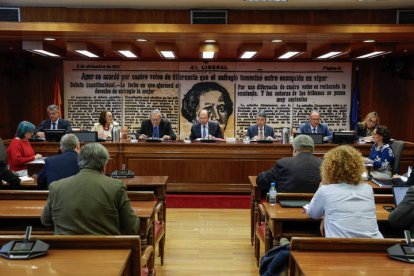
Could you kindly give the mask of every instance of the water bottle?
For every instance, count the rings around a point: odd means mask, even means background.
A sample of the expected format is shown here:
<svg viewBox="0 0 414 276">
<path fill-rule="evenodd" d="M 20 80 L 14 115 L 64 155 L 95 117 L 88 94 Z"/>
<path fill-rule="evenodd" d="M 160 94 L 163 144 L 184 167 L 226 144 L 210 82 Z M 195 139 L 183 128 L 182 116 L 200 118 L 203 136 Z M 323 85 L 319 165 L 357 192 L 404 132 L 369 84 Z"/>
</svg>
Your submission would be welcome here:
<svg viewBox="0 0 414 276">
<path fill-rule="evenodd" d="M 282 143 L 285 144 L 289 143 L 289 129 L 286 127 L 285 126 L 282 130 Z"/>
<path fill-rule="evenodd" d="M 120 142 L 120 128 L 118 124 L 114 124 L 112 130 L 112 142 Z"/>
<path fill-rule="evenodd" d="M 269 192 L 269 204 L 272 206 L 276 205 L 276 200 L 277 194 L 276 187 L 275 189 L 276 183 L 274 182 L 272 182 L 271 185 Z"/>
</svg>

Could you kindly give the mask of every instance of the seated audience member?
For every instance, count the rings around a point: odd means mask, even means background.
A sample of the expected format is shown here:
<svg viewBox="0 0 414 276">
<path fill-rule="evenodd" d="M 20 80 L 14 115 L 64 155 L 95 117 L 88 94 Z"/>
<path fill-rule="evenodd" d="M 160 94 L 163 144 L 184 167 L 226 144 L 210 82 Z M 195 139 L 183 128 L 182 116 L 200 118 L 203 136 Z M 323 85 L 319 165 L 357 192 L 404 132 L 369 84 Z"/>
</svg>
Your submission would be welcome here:
<svg viewBox="0 0 414 276">
<path fill-rule="evenodd" d="M 256 182 L 259 188 L 267 191 L 270 187 L 270 182 L 276 182 L 276 190 L 279 192 L 291 192 L 314 193 L 318 188 L 321 180 L 320 173 L 321 159 L 313 156 L 314 146 L 314 142 L 312 138 L 306 135 L 299 135 L 292 141 L 293 151 L 293 157 L 288 157 L 277 160 L 273 168 L 268 171 L 262 172 L 257 176 Z"/>
<path fill-rule="evenodd" d="M 273 139 L 275 135 L 273 127 L 266 125 L 266 112 L 262 111 L 258 113 L 256 118 L 257 124 L 250 126 L 247 131 L 247 135 L 250 139 L 259 140 L 268 138 L 272 138 Z"/>
<path fill-rule="evenodd" d="M 45 164 L 37 179 L 38 184 L 40 189 L 48 189 L 50 184 L 55 181 L 77 174 L 79 172 L 79 168 L 77 163 L 77 159 L 80 148 L 79 139 L 73 134 L 67 134 L 62 137 L 60 144 L 60 149 L 62 154 L 57 155 L 49 157 L 45 159 Z"/>
<path fill-rule="evenodd" d="M 331 141 L 332 139 L 332 133 L 329 129 L 326 123 L 320 123 L 320 116 L 319 112 L 315 111 L 312 111 L 309 116 L 309 122 L 303 124 L 295 131 L 298 133 L 319 133 L 323 134 L 324 138 L 324 141 Z"/>
<path fill-rule="evenodd" d="M 8 159 L 9 166 L 11 171 L 16 172 L 19 176 L 23 176 L 27 175 L 27 167 L 26 163 L 34 160 L 42 158 L 42 154 L 35 154 L 35 153 L 29 141 L 36 127 L 31 123 L 27 121 L 23 121 L 18 124 L 16 134 L 16 138 L 12 139 L 7 149 Z"/>
<path fill-rule="evenodd" d="M 2 160 L 0 160 L 0 184 L 1 188 L 5 188 L 2 184 L 3 181 L 9 183 L 9 186 L 6 186 L 6 188 L 15 189 L 20 187 L 20 181 L 19 177 L 7 169 L 7 163 Z"/>
<path fill-rule="evenodd" d="M 377 126 L 373 132 L 373 140 L 374 144 L 371 148 L 370 154 L 368 158 L 365 158 L 365 163 L 373 165 L 373 169 L 370 174 L 375 178 L 382 179 L 386 179 L 392 177 L 392 166 L 394 159 L 394 155 L 392 149 L 389 144 L 391 135 L 389 129 L 385 126 Z"/>
<path fill-rule="evenodd" d="M 407 175 L 408 178 L 406 182 L 404 182 L 401 178 L 401 176 L 397 174 L 393 176 L 393 181 L 394 185 L 400 185 L 413 186 L 414 184 L 414 170 L 411 170 L 411 171 L 410 175 Z"/>
<path fill-rule="evenodd" d="M 414 170 L 408 179 L 406 183 L 407 185 L 412 186 L 408 190 L 405 196 L 398 206 L 389 214 L 388 220 L 392 227 L 400 228 L 404 230 L 409 229 L 412 235 L 414 235 L 414 185 L 413 187 L 414 181 Z"/>
<path fill-rule="evenodd" d="M 118 125 L 118 123 L 114 121 L 113 120 L 113 116 L 111 112 L 107 111 L 102 111 L 100 114 L 98 123 L 95 123 L 91 130 L 92 131 L 97 131 L 98 133 L 98 138 L 102 140 L 111 140 L 112 138 L 112 130 L 114 125 Z"/>
<path fill-rule="evenodd" d="M 42 121 L 39 126 L 36 130 L 34 134 L 38 137 L 43 138 L 45 138 L 45 135 L 43 131 L 45 129 L 65 129 L 67 134 L 68 133 L 72 132 L 72 129 L 69 121 L 60 118 L 60 114 L 59 107 L 56 105 L 50 105 L 47 107 L 47 111 L 49 119 L 45 120 Z"/>
<path fill-rule="evenodd" d="M 366 116 L 363 121 L 358 123 L 355 128 L 355 133 L 358 138 L 364 138 L 365 141 L 370 142 L 372 141 L 372 135 L 375 128 L 379 123 L 380 119 L 378 114 L 376 113 L 378 112 L 371 112 L 366 115 Z"/>
<path fill-rule="evenodd" d="M 312 219 L 319 219 L 323 218 L 321 225 L 321 232 L 324 232 L 326 237 L 347 238 L 383 238 L 378 228 L 376 217 L 376 209 L 372 187 L 362 181 L 362 173 L 365 171 L 363 158 L 360 152 L 351 146 L 339 146 L 327 152 L 322 163 L 321 170 L 322 181 L 320 186 L 311 201 L 306 212 Z"/>
<path fill-rule="evenodd" d="M 209 118 L 208 111 L 203 109 L 198 114 L 199 122 L 191 127 L 191 130 L 190 139 L 193 140 L 200 138 L 204 139 L 208 139 L 223 138 L 223 135 L 220 126 L 217 122 L 209 121 Z"/>
<path fill-rule="evenodd" d="M 98 143 L 91 143 L 83 146 L 80 151 L 78 158 L 78 164 L 80 169 L 79 173 L 73 176 L 53 182 L 49 189 L 49 196 L 41 216 L 42 225 L 49 226 L 54 225 L 54 233 L 62 235 L 83 235 L 87 234 L 98 235 L 134 235 L 138 234 L 139 228 L 139 219 L 135 214 L 130 204 L 127 194 L 126 188 L 121 181 L 105 176 L 103 173 L 104 168 L 109 158 L 109 154 L 105 147 Z"/>
<path fill-rule="evenodd" d="M 150 137 L 155 138 L 160 138 L 163 140 L 176 140 L 176 135 L 173 130 L 169 121 L 165 119 L 162 119 L 162 113 L 156 109 L 151 111 L 150 118 L 142 121 L 141 126 L 137 131 L 137 135 L 138 139 L 143 140 Z"/>
</svg>

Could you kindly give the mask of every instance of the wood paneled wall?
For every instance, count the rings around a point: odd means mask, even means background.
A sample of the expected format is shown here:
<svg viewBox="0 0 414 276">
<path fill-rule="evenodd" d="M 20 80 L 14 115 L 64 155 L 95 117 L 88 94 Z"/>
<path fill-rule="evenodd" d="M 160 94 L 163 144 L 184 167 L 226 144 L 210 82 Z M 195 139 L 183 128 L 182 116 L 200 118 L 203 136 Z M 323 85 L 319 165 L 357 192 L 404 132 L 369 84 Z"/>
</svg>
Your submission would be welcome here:
<svg viewBox="0 0 414 276">
<path fill-rule="evenodd" d="M 228 23 L 231 24 L 351 24 L 396 24 L 397 10 L 390 10 L 283 10 L 228 10 Z M 178 24 L 189 24 L 191 19 L 190 10 L 145 10 L 123 9 L 90 9 L 58 8 L 21 7 L 21 17 L 23 22 L 54 22 L 99 23 L 155 23 Z"/>
<path fill-rule="evenodd" d="M 38 125 L 42 119 L 46 119 L 46 107 L 53 102 L 53 88 L 55 79 L 57 75 L 63 93 L 62 61 L 53 59 L 34 56 L 22 56 L 2 55 L 0 59 L 0 88 L 1 92 L 0 111 L 0 138 L 13 138 L 18 121 L 28 120 Z M 394 71 L 389 68 L 396 61 L 387 59 L 374 59 L 353 64 L 359 67 L 360 87 L 360 111 L 361 117 L 374 110 L 380 113 L 381 123 L 390 127 L 393 138 L 409 141 L 414 141 L 414 126 L 413 122 L 414 114 L 414 80 L 404 79 Z M 414 60 L 405 60 L 402 72 L 407 75 L 414 77 Z"/>
</svg>

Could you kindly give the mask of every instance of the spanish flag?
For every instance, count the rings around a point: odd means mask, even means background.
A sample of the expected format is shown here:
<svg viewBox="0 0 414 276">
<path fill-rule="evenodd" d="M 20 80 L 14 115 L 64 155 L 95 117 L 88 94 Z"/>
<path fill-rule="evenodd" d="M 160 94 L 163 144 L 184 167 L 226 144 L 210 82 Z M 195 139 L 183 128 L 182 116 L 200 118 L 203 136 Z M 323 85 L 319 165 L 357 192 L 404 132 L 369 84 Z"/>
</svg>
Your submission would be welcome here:
<svg viewBox="0 0 414 276">
<path fill-rule="evenodd" d="M 60 117 L 63 118 L 63 105 L 61 97 L 59 82 L 57 76 L 55 80 L 54 91 L 54 104 L 58 106 L 59 108 L 60 113 Z"/>
</svg>

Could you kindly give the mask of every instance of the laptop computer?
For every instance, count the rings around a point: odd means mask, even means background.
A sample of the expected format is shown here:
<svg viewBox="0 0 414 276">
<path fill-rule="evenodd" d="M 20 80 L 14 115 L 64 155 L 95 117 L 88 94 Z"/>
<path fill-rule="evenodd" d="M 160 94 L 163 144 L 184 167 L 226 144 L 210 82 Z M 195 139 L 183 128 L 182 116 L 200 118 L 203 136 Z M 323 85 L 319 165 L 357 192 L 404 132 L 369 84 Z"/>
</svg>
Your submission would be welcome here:
<svg viewBox="0 0 414 276">
<path fill-rule="evenodd" d="M 313 140 L 315 145 L 316 144 L 323 144 L 323 134 L 321 133 L 295 133 L 295 138 L 298 135 L 307 135 L 311 137 Z"/>
<path fill-rule="evenodd" d="M 66 130 L 64 129 L 54 129 L 56 130 L 48 129 L 44 129 L 43 132 L 44 132 L 46 141 L 55 142 L 60 142 L 62 136 L 66 134 Z"/>
<path fill-rule="evenodd" d="M 296 200 L 288 199 L 290 200 L 285 199 L 287 200 L 279 200 L 279 204 L 283 207 L 286 208 L 300 208 L 311 202 L 308 200 Z"/>
<path fill-rule="evenodd" d="M 392 187 L 393 194 L 395 205 L 396 206 L 398 206 L 401 202 L 405 196 L 407 192 L 410 187 L 411 186 L 399 186 L 397 185 Z"/>
<path fill-rule="evenodd" d="M 71 133 L 78 137 L 79 142 L 97 142 L 98 140 L 98 132 L 96 131 L 77 131 Z"/>
</svg>

